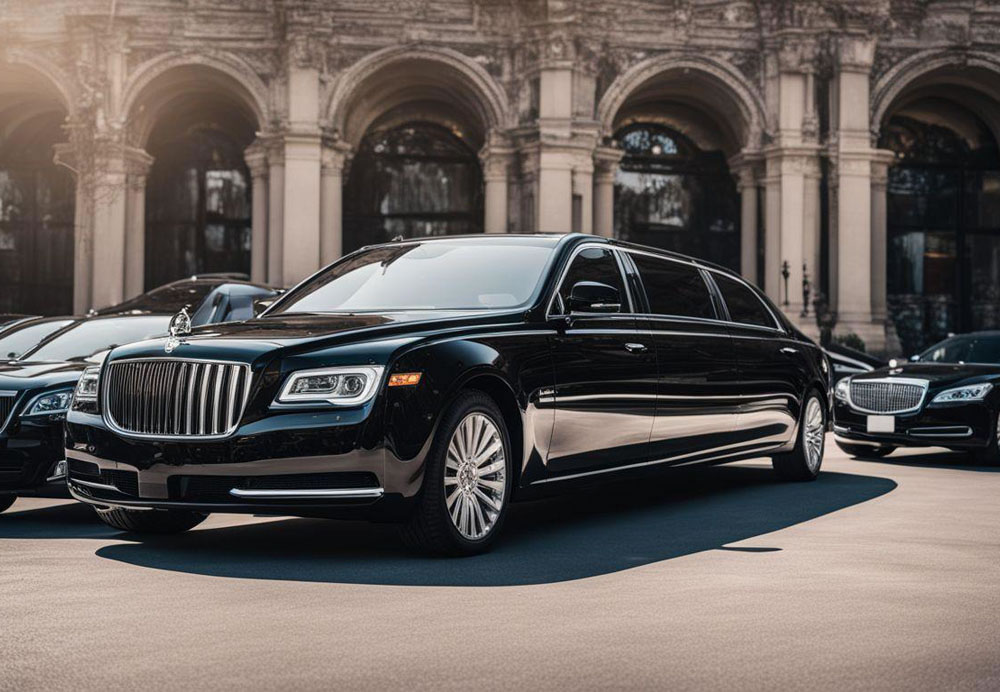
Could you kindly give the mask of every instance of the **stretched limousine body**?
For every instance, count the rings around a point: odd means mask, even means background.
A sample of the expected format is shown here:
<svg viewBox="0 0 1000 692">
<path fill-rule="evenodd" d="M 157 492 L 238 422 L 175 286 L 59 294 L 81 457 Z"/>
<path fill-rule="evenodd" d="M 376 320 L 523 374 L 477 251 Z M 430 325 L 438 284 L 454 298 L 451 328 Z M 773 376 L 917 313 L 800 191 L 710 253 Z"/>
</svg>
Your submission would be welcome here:
<svg viewBox="0 0 1000 692">
<path fill-rule="evenodd" d="M 67 422 L 68 485 L 76 498 L 96 506 L 107 523 L 131 531 L 178 531 L 194 526 L 209 512 L 243 512 L 362 518 L 401 522 L 405 539 L 437 553 L 464 554 L 484 550 L 495 540 L 511 499 L 570 480 L 596 480 L 621 471 L 771 456 L 780 477 L 809 481 L 820 471 L 829 399 L 829 366 L 819 348 L 792 327 L 759 291 L 726 270 L 679 256 L 584 235 L 484 236 L 395 242 L 354 252 L 288 292 L 257 320 L 175 331 L 171 337 L 119 347 L 81 379 Z"/>
</svg>

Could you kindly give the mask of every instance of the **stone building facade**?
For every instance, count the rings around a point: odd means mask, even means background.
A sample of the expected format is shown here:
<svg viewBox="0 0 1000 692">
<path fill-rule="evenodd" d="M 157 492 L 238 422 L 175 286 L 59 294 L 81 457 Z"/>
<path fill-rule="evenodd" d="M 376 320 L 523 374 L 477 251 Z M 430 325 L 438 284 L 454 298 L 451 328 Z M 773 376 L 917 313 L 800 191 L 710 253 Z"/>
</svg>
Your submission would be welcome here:
<svg viewBox="0 0 1000 692">
<path fill-rule="evenodd" d="M 280 286 L 293 284 L 355 247 L 393 237 L 465 232 L 579 232 L 616 236 L 695 254 L 732 266 L 762 286 L 802 327 L 815 332 L 813 298 L 821 293 L 837 315 L 837 332 L 858 334 L 872 350 L 912 350 L 949 331 L 1000 325 L 1000 3 L 983 0 L 754 0 L 1 0 L 0 22 L 0 310 L 74 311 L 115 303 L 160 282 L 196 272 L 239 271 Z"/>
</svg>

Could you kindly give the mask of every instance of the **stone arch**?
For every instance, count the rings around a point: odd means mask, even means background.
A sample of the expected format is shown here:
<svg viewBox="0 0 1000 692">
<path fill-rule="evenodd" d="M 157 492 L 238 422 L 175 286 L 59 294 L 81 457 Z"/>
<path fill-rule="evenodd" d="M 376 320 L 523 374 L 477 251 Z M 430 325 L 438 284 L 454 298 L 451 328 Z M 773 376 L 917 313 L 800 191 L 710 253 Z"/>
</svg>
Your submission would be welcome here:
<svg viewBox="0 0 1000 692">
<path fill-rule="evenodd" d="M 161 91 L 165 98 L 168 92 L 175 94 L 187 88 L 204 91 L 219 89 L 243 107 L 262 130 L 273 120 L 268 97 L 268 87 L 245 62 L 227 53 L 205 54 L 186 54 L 174 53 L 156 57 L 138 66 L 126 83 L 116 114 L 118 121 L 129 122 L 139 145 L 144 141 L 156 119 L 156 114 L 147 114 L 145 118 L 136 112 L 137 106 L 155 90 Z"/>
<path fill-rule="evenodd" d="M 748 81 L 731 65 L 709 57 L 668 55 L 651 57 L 634 65 L 616 79 L 602 97 L 597 108 L 597 119 L 604 135 L 610 136 L 614 131 L 622 109 L 632 100 L 646 92 L 653 94 L 658 93 L 672 100 L 691 101 L 691 89 L 679 94 L 678 86 L 690 81 L 698 82 L 697 93 L 714 95 L 716 103 L 697 102 L 696 106 L 715 117 L 721 129 L 728 130 L 729 138 L 727 145 L 730 155 L 742 150 L 755 150 L 759 148 L 766 128 L 765 108 L 761 97 Z"/>
<path fill-rule="evenodd" d="M 44 81 L 44 86 L 40 91 L 56 96 L 61 105 L 68 114 L 72 115 L 78 98 L 75 82 L 61 67 L 44 57 L 16 48 L 10 48 L 5 55 L 5 60 L 0 61 L 0 73 L 4 70 L 3 63 L 31 71 L 41 77 Z"/>
<path fill-rule="evenodd" d="M 367 56 L 340 75 L 332 89 L 324 109 L 324 122 L 355 147 L 374 122 L 402 104 L 423 102 L 429 108 L 432 103 L 445 104 L 479 130 L 471 139 L 481 145 L 486 141 L 489 131 L 506 127 L 509 116 L 508 102 L 502 89 L 483 67 L 467 56 L 447 48 L 420 46 L 399 46 L 381 50 Z"/>
</svg>

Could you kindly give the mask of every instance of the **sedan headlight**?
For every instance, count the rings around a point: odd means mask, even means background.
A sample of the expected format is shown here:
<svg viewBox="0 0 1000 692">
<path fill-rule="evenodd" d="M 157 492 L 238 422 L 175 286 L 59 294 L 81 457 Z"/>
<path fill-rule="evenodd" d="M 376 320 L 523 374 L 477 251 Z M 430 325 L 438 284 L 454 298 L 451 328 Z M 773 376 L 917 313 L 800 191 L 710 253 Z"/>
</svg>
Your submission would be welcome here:
<svg viewBox="0 0 1000 692">
<path fill-rule="evenodd" d="M 73 405 L 74 410 L 96 407 L 100 372 L 100 366 L 91 366 L 85 370 L 78 381 L 77 385 L 73 394 Z"/>
<path fill-rule="evenodd" d="M 839 401 L 846 403 L 849 401 L 850 377 L 845 377 L 837 382 L 834 390 L 835 398 Z"/>
<path fill-rule="evenodd" d="M 25 410 L 24 416 L 32 416 L 58 414 L 64 413 L 69 408 L 73 393 L 72 388 L 43 394 L 38 396 L 29 403 Z"/>
<path fill-rule="evenodd" d="M 365 402 L 373 397 L 381 380 L 384 369 L 382 366 L 343 366 L 322 369 L 297 371 L 291 374 L 277 398 L 275 403 L 284 404 L 311 403 L 326 403 L 340 406 L 357 405 Z"/>
<path fill-rule="evenodd" d="M 982 401 L 992 388 L 992 384 L 988 383 L 980 383 L 982 384 L 969 385 L 945 390 L 937 394 L 932 401 L 932 403 L 958 403 L 965 402 Z"/>
</svg>

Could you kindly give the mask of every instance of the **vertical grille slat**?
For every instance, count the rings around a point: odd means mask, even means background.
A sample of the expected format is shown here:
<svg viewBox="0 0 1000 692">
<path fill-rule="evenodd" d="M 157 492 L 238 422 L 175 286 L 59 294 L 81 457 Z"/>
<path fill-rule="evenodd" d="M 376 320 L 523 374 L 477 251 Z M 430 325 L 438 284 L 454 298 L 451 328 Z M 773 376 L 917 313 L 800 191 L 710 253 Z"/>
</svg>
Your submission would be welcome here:
<svg viewBox="0 0 1000 692">
<path fill-rule="evenodd" d="M 901 382 L 870 380 L 859 380 L 850 382 L 850 392 L 851 402 L 855 407 L 865 411 L 880 413 L 900 413 L 918 408 L 922 402 L 926 388 L 925 384 L 913 382 Z"/>
<path fill-rule="evenodd" d="M 109 364 L 104 385 L 106 393 L 106 417 L 111 425 L 122 432 L 157 437 L 209 437 L 229 434 L 237 427 L 246 405 L 249 386 L 249 367 L 244 364 L 154 358 L 117 361 Z M 3 412 L 4 398 L 0 395 L 0 416 Z"/>
</svg>

